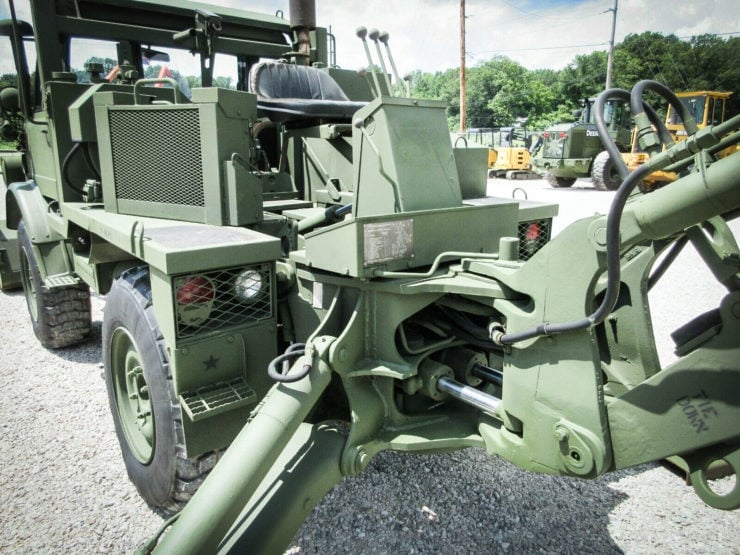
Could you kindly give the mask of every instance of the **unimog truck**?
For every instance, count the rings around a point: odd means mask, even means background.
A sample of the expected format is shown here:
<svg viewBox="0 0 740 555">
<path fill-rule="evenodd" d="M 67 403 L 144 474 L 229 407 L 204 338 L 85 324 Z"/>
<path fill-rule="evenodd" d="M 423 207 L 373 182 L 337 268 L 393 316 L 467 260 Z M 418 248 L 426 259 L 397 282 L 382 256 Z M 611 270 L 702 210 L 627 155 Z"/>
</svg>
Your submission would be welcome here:
<svg viewBox="0 0 740 555">
<path fill-rule="evenodd" d="M 31 22 L 21 22 L 10 0 L 11 23 L 4 23 L 18 72 L 17 102 L 4 103 L 2 111 L 19 115 L 18 142 L 21 162 L 7 179 L 6 226 L 17 231 L 21 279 L 36 337 L 48 348 L 65 348 L 90 337 L 90 291 L 104 296 L 103 363 L 113 421 L 129 477 L 148 504 L 175 514 L 141 550 L 166 553 L 281 552 L 316 503 L 338 482 L 361 472 L 379 451 L 441 452 L 477 446 L 531 471 L 585 478 L 678 454 L 685 460 L 697 495 L 717 509 L 740 508 L 740 485 L 719 494 L 711 489 L 706 470 L 716 460 L 740 468 L 740 293 L 738 244 L 726 222 L 740 209 L 740 155 L 715 160 L 713 150 L 740 141 L 740 117 L 698 132 L 674 94 L 653 81 L 602 93 L 595 103 L 595 124 L 623 179 L 609 214 L 584 218 L 551 239 L 554 205 L 486 196 L 486 149 L 452 147 L 443 104 L 406 95 L 388 47 L 388 33 L 358 28 L 369 69 L 356 72 L 333 67 L 325 29 L 316 25 L 313 1 L 291 1 L 290 19 L 186 2 L 117 0 L 30 1 Z M 655 348 L 647 292 L 689 240 L 728 293 L 719 306 L 682 326 L 674 335 L 678 360 L 662 368 Z M 628 101 L 650 159 L 631 175 L 621 161 L 602 113 L 613 100 Z M 641 100 L 645 90 L 656 92 L 679 110 L 690 137 L 661 153 L 667 135 Z M 638 188 L 642 175 L 669 166 L 682 176 L 677 182 L 648 192 Z M 185 79 L 182 53 L 197 66 L 198 79 Z"/>
<path fill-rule="evenodd" d="M 104 2 L 30 2 L 32 22 L 2 22 L 3 38 L 17 61 L 19 86 L 14 95 L 2 95 L 6 121 L 15 122 L 19 152 L 2 156 L 8 190 L 6 224 L 17 233 L 19 267 L 34 332 L 43 346 L 56 350 L 86 340 L 90 330 L 90 290 L 106 298 L 103 338 L 104 362 L 112 412 L 129 476 L 149 504 L 169 510 L 181 509 L 275 381 L 267 367 L 287 349 L 308 341 L 336 304 L 334 298 L 352 282 L 358 286 L 342 304 L 347 308 L 365 294 L 380 300 L 405 281 L 376 277 L 383 273 L 427 271 L 432 264 L 445 267 L 470 252 L 485 259 L 493 257 L 503 236 L 515 246 L 507 254 L 514 261 L 528 259 L 548 241 L 555 206 L 485 197 L 485 160 L 480 149 L 452 149 L 444 125 L 443 104 L 386 96 L 373 100 L 374 86 L 355 72 L 329 68 L 326 30 L 314 25 L 311 3 L 295 3 L 292 23 L 277 17 L 192 4 L 111 0 Z M 235 88 L 193 87 L 188 98 L 173 62 L 166 77 L 143 78 L 148 65 L 184 56 L 194 57 L 200 84 L 212 85 L 215 71 L 233 71 Z M 415 323 L 398 332 L 412 344 L 421 339 Z M 114 61 L 113 69 L 88 59 L 91 48 Z M 353 126 L 351 117 L 363 109 L 368 129 Z M 405 320 L 424 307 L 415 302 L 398 313 Z M 434 155 L 433 163 L 412 154 L 426 149 Z M 404 375 L 399 358 L 389 373 Z M 28 51 L 33 51 L 36 67 L 28 67 Z M 339 393 L 333 394 L 339 407 L 347 405 Z M 311 341 L 299 353 L 316 351 Z"/>
<path fill-rule="evenodd" d="M 621 182 L 617 166 L 604 148 L 595 124 L 594 98 L 583 100 L 583 107 L 578 114 L 578 121 L 574 123 L 559 123 L 548 126 L 544 131 L 542 144 L 532 158 L 532 165 L 536 172 L 544 176 L 552 187 L 559 188 L 571 187 L 578 178 L 591 177 L 594 187 L 601 190 L 616 190 Z M 606 104 L 605 115 L 611 137 L 617 145 L 620 153 L 629 152 L 632 144 L 632 127 L 629 110 L 624 102 L 614 100 Z"/>
</svg>

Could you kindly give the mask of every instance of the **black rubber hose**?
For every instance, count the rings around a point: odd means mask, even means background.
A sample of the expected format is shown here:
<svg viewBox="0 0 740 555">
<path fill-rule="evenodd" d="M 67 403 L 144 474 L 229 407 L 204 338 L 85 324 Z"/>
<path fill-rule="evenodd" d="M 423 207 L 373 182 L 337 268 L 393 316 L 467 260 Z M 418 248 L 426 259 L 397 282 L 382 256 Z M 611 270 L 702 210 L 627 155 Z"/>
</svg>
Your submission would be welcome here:
<svg viewBox="0 0 740 555">
<path fill-rule="evenodd" d="M 684 124 L 688 136 L 695 134 L 698 130 L 696 122 L 686 106 L 680 100 L 675 93 L 659 82 L 651 80 L 644 80 L 639 82 L 632 88 L 630 102 L 630 108 L 633 115 L 640 114 L 643 110 L 644 103 L 642 98 L 645 90 L 649 90 L 658 94 L 668 101 L 681 118 Z"/>
<path fill-rule="evenodd" d="M 606 246 L 607 288 L 602 302 L 595 312 L 585 318 L 561 323 L 544 323 L 525 331 L 503 335 L 498 339 L 502 344 L 509 345 L 531 338 L 561 334 L 586 329 L 602 323 L 615 306 L 618 298 L 621 272 L 620 263 L 620 251 L 619 228 L 624 207 L 631 193 L 644 177 L 651 172 L 647 165 L 640 166 L 623 181 L 616 193 L 607 217 L 606 236 Z"/>
<path fill-rule="evenodd" d="M 488 350 L 500 350 L 501 346 L 492 341 L 489 335 L 485 329 L 471 322 L 455 310 L 439 307 L 444 315 L 448 318 L 449 322 L 454 329 L 450 331 L 455 337 L 472 345 Z"/>
<path fill-rule="evenodd" d="M 607 100 L 613 99 L 622 100 L 629 103 L 631 99 L 630 93 L 623 89 L 614 88 L 602 92 L 597 98 L 594 105 L 595 115 L 595 121 L 602 144 L 619 171 L 621 177 L 624 179 L 631 173 L 622 158 L 621 153 L 609 133 L 608 127 L 603 117 L 604 110 Z M 643 103 L 642 107 L 651 122 L 656 128 L 663 143 L 669 145 L 673 143 L 670 133 L 657 113 L 649 106 Z"/>
<path fill-rule="evenodd" d="M 83 189 L 76 187 L 72 182 L 68 174 L 69 170 L 69 166 L 74 155 L 76 154 L 80 147 L 80 143 L 74 143 L 74 144 L 63 160 L 61 170 L 63 182 L 70 188 L 81 195 L 85 194 Z"/>
<path fill-rule="evenodd" d="M 99 169 L 94 162 L 91 152 L 91 143 L 85 143 L 85 147 L 83 150 L 84 155 L 86 164 L 89 170 L 93 172 L 97 180 L 101 180 L 101 174 Z"/>
<path fill-rule="evenodd" d="M 271 361 L 268 366 L 268 375 L 274 380 L 283 383 L 292 383 L 304 378 L 310 371 L 312 367 L 311 364 L 304 364 L 300 371 L 290 374 L 288 373 L 291 367 L 290 362 L 291 361 L 305 355 L 305 344 L 297 343 L 288 347 L 284 353 Z"/>
<path fill-rule="evenodd" d="M 609 154 L 614 160 L 620 173 L 624 172 L 628 174 L 616 192 L 607 217 L 606 232 L 606 253 L 607 285 L 604 297 L 599 307 L 590 315 L 582 319 L 560 323 L 544 323 L 525 331 L 509 334 L 503 334 L 499 339 L 500 343 L 509 345 L 521 341 L 545 335 L 553 335 L 586 329 L 602 323 L 615 306 L 618 298 L 621 277 L 619 228 L 623 211 L 629 196 L 642 179 L 652 171 L 647 165 L 641 165 L 633 173 L 629 173 L 614 142 L 609 135 L 603 116 L 603 107 L 607 99 L 612 97 L 623 98 L 626 91 L 619 89 L 610 89 L 601 93 L 596 101 L 596 112 L 595 117 L 601 140 Z"/>
<path fill-rule="evenodd" d="M 603 116 L 604 107 L 608 99 L 620 99 L 629 102 L 630 98 L 629 92 L 623 89 L 615 89 L 604 90 L 596 99 L 594 107 L 595 115 L 595 121 L 601 142 L 619 173 L 622 179 L 626 179 L 630 173 L 629 169 L 621 156 L 621 153 L 609 133 L 609 131 Z"/>
</svg>

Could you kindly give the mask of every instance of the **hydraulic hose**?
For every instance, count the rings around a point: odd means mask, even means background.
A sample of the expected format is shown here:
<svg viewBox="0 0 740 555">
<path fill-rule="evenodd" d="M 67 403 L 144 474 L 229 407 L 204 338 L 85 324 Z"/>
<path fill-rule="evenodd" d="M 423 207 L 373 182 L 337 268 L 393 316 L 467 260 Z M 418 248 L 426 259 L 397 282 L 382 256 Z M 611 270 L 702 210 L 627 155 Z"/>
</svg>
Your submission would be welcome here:
<svg viewBox="0 0 740 555">
<path fill-rule="evenodd" d="M 650 80 L 644 80 L 637 83 L 633 88 L 630 95 L 630 108 L 637 128 L 637 139 L 645 142 L 645 149 L 651 154 L 659 152 L 662 144 L 660 140 L 656 141 L 654 138 L 655 134 L 651 127 L 656 123 L 645 117 L 643 97 L 643 93 L 647 90 L 657 93 L 665 99 L 681 117 L 688 136 L 694 135 L 698 130 L 697 123 L 687 108 L 674 93 L 664 85 L 656 81 Z M 663 139 L 663 143 L 669 146 L 673 144 L 672 140 L 667 142 Z M 661 124 L 656 128 L 660 129 Z"/>
<path fill-rule="evenodd" d="M 61 170 L 63 182 L 70 188 L 81 195 L 84 195 L 84 191 L 80 188 L 73 184 L 69 176 L 69 166 L 74 155 L 79 151 L 81 144 L 76 142 L 72 147 L 65 157 L 63 161 Z"/>
<path fill-rule="evenodd" d="M 616 144 L 612 139 L 606 122 L 603 116 L 604 110 L 607 100 L 614 99 L 622 100 L 629 103 L 631 99 L 630 93 L 623 89 L 614 88 L 602 92 L 597 98 L 594 105 L 595 115 L 595 122 L 603 145 L 609 156 L 617 168 L 622 178 L 626 179 L 630 172 L 622 157 L 620 152 Z M 658 131 L 659 137 L 664 144 L 672 144 L 672 139 L 670 133 L 663 122 L 655 111 L 648 105 L 643 103 L 642 109 L 646 114 L 650 122 Z"/>
<path fill-rule="evenodd" d="M 628 99 L 629 93 L 621 89 L 608 89 L 600 94 L 595 103 L 595 120 L 603 144 L 624 179 L 616 193 L 607 216 L 606 233 L 606 257 L 607 285 L 603 300 L 598 308 L 590 315 L 581 319 L 559 323 L 544 323 L 525 331 L 500 335 L 498 341 L 503 344 L 508 345 L 537 337 L 561 334 L 590 328 L 603 322 L 616 304 L 619 293 L 621 273 L 620 260 L 620 240 L 619 231 L 621 219 L 628 198 L 637 185 L 653 170 L 647 165 L 642 165 L 630 174 L 615 143 L 610 137 L 603 115 L 603 110 L 606 100 L 613 98 Z M 645 109 L 640 99 L 640 108 L 650 120 L 659 118 L 651 108 Z"/>
<path fill-rule="evenodd" d="M 603 300 L 595 312 L 585 318 L 561 323 L 544 323 L 525 331 L 508 334 L 502 334 L 494 339 L 501 344 L 510 345 L 523 340 L 587 329 L 603 322 L 616 304 L 619 292 L 621 271 L 620 264 L 620 226 L 625 206 L 632 192 L 647 175 L 675 160 L 687 157 L 693 152 L 706 147 L 715 146 L 721 136 L 736 129 L 740 124 L 740 115 L 705 131 L 702 140 L 695 141 L 696 125 L 691 125 L 692 118 L 689 114 L 685 123 L 687 130 L 694 130 L 685 143 L 680 143 L 680 155 L 673 151 L 679 147 L 677 145 L 665 153 L 655 157 L 655 163 L 647 163 L 640 166 L 625 178 L 615 195 L 607 217 L 606 230 L 606 262 L 607 284 Z M 624 91 L 617 89 L 612 89 L 602 92 L 596 103 L 596 122 L 602 142 L 622 173 L 626 167 L 616 146 L 609 135 L 603 116 L 603 107 L 606 100 L 611 97 L 624 98 Z M 683 106 L 676 96 L 662 85 L 655 82 L 647 81 L 639 83 L 638 94 L 647 88 L 663 94 L 671 103 Z M 641 115 L 650 120 L 657 116 L 650 115 L 651 110 L 643 104 L 640 96 L 639 106 L 642 110 Z M 631 105 L 634 110 L 636 96 L 634 88 L 631 97 Z M 665 135 L 661 125 L 656 125 L 660 135 Z M 685 107 L 679 111 L 679 106 L 675 106 L 679 113 L 686 112 Z M 705 140 L 711 135 L 715 137 L 714 141 Z M 694 142 L 704 142 L 704 145 L 695 145 Z"/>
<path fill-rule="evenodd" d="M 616 193 L 607 217 L 606 232 L 606 251 L 607 285 L 604 297 L 599 307 L 590 315 L 581 319 L 560 323 L 544 323 L 525 331 L 502 335 L 497 339 L 501 344 L 510 345 L 525 340 L 537 337 L 561 334 L 586 329 L 602 323 L 615 306 L 618 298 L 621 272 L 620 263 L 620 243 L 619 230 L 621 218 L 626 202 L 634 189 L 652 170 L 646 165 L 642 165 L 627 177 L 620 186 Z"/>
</svg>

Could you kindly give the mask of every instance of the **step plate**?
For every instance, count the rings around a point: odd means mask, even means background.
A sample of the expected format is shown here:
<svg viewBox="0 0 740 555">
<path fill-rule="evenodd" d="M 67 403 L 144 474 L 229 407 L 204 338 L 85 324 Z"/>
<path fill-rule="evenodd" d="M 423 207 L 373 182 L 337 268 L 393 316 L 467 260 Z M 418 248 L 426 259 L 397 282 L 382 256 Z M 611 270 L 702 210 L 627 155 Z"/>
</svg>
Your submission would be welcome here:
<svg viewBox="0 0 740 555">
<path fill-rule="evenodd" d="M 208 387 L 200 388 L 194 391 L 182 393 L 179 397 L 182 407 L 192 421 L 196 422 L 224 412 L 255 403 L 257 399 L 257 395 L 244 378 L 237 378 L 228 382 L 220 382 Z"/>
</svg>

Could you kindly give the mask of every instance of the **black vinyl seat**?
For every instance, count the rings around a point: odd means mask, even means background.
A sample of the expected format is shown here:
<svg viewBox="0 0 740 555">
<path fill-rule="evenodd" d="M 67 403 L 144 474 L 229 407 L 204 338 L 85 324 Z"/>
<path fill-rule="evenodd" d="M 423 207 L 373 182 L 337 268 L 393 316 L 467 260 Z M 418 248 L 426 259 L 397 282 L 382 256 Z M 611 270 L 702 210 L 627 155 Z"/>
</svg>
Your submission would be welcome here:
<svg viewBox="0 0 740 555">
<path fill-rule="evenodd" d="M 250 71 L 250 91 L 257 94 L 257 105 L 260 115 L 268 117 L 273 121 L 291 121 L 311 119 L 342 121 L 351 121 L 352 115 L 367 103 L 350 101 L 336 82 L 329 74 L 314 67 L 275 62 L 261 62 L 253 66 Z"/>
</svg>

